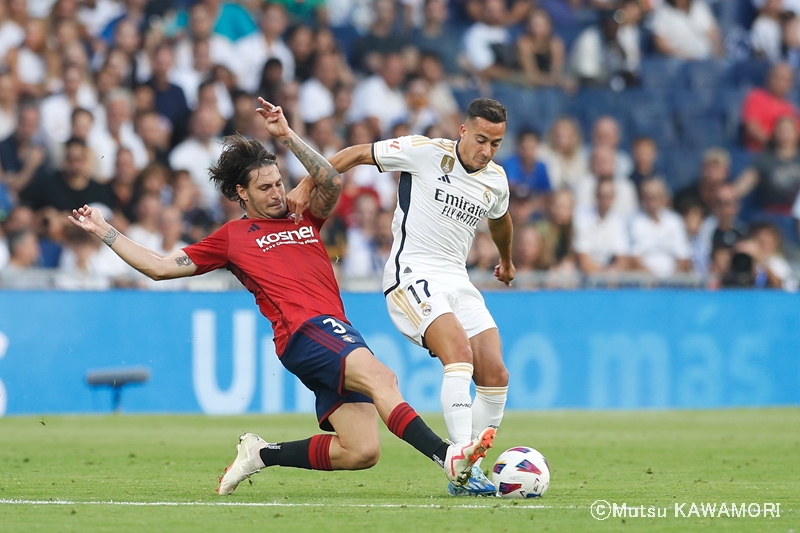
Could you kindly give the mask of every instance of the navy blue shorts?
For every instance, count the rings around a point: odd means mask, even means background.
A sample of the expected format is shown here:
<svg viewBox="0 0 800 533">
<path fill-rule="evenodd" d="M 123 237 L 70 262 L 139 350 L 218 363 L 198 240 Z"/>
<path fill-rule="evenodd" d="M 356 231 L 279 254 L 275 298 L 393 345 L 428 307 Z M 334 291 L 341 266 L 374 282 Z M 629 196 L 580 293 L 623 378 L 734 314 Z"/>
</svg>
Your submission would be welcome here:
<svg viewBox="0 0 800 533">
<path fill-rule="evenodd" d="M 320 429 L 327 431 L 334 431 L 327 418 L 344 403 L 372 403 L 371 399 L 366 395 L 344 389 L 345 358 L 353 350 L 360 347 L 369 348 L 357 330 L 348 324 L 328 316 L 318 316 L 303 323 L 290 338 L 281 360 L 285 368 L 300 379 L 303 384 L 316 395 L 316 411 Z"/>
</svg>

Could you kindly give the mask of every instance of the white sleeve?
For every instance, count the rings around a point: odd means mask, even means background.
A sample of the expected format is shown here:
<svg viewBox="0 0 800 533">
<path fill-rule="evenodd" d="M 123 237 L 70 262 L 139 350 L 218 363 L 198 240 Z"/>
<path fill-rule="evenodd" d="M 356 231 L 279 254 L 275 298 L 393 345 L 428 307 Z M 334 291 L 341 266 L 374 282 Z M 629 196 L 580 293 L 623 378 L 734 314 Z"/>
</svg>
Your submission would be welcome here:
<svg viewBox="0 0 800 533">
<path fill-rule="evenodd" d="M 429 144 L 414 146 L 415 142 L 427 140 L 426 137 L 415 135 L 383 140 L 372 144 L 372 154 L 376 165 L 381 172 L 402 171 L 416 175 L 428 159 L 426 152 Z"/>
<path fill-rule="evenodd" d="M 495 220 L 502 218 L 508 212 L 510 194 L 507 182 L 502 191 L 498 196 L 497 200 L 487 214 L 488 218 Z"/>
</svg>

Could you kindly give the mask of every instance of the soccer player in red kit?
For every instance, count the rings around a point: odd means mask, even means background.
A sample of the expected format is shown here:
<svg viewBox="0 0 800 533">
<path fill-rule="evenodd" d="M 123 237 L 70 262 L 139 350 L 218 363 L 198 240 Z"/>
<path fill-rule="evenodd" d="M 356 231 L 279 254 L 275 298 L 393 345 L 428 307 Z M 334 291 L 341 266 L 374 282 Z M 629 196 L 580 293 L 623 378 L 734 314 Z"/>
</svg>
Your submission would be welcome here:
<svg viewBox="0 0 800 533">
<path fill-rule="evenodd" d="M 242 480 L 268 466 L 283 466 L 319 470 L 354 470 L 372 467 L 379 458 L 378 415 L 391 431 L 441 466 L 449 480 L 459 485 L 466 483 L 473 464 L 491 447 L 495 430 L 488 428 L 466 445 L 449 445 L 434 433 L 401 397 L 395 375 L 372 354 L 360 334 L 347 321 L 339 291 L 319 231 L 336 204 L 343 181 L 333 167 L 290 129 L 281 109 L 259 98 L 262 107 L 256 111 L 264 118 L 267 131 L 291 150 L 304 165 L 317 187 L 298 225 L 287 210 L 283 182 L 274 156 L 257 141 L 238 136 L 228 137 L 218 163 L 210 168 L 211 178 L 226 198 L 239 201 L 248 216 L 227 223 L 206 239 L 163 257 L 125 237 L 105 221 L 99 211 L 87 206 L 74 210 L 70 221 L 98 237 L 132 267 L 157 280 L 199 275 L 223 267 L 231 271 L 254 296 L 261 313 L 272 322 L 277 352 L 284 366 L 315 393 L 319 428 L 336 434 L 322 434 L 300 441 L 268 443 L 252 432 L 240 436 L 236 458 L 220 479 L 217 493 L 230 495 Z"/>
</svg>

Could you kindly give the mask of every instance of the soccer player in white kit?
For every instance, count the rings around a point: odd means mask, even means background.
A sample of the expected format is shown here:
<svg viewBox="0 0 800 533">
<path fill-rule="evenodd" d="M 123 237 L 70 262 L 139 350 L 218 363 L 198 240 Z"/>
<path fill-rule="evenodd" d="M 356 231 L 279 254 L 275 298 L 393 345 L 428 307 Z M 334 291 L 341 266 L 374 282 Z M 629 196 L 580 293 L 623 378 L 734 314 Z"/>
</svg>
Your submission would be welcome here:
<svg viewBox="0 0 800 533">
<path fill-rule="evenodd" d="M 504 169 L 492 161 L 506 131 L 507 117 L 505 108 L 495 100 L 479 97 L 468 106 L 466 121 L 460 126 L 460 140 L 431 139 L 415 135 L 349 147 L 333 156 L 329 161 L 341 174 L 359 164 L 375 164 L 381 172 L 399 171 L 398 201 L 392 224 L 394 238 L 391 255 L 384 269 L 383 288 L 391 319 L 401 333 L 414 343 L 426 348 L 443 363 L 444 371 L 441 393 L 442 408 L 450 440 L 456 443 L 467 442 L 487 426 L 499 427 L 507 397 L 508 373 L 503 362 L 500 335 L 481 294 L 470 282 L 466 268 L 466 261 L 479 221 L 486 215 L 492 239 L 500 252 L 500 263 L 495 269 L 495 278 L 508 285 L 516 274 L 511 257 L 512 222 L 508 213 L 509 189 Z M 450 494 L 495 494 L 495 488 L 477 464 L 466 488 L 449 486 Z M 313 181 L 305 179 L 287 197 L 290 209 L 296 213 L 304 211 L 314 186 Z M 477 387 L 474 402 L 469 389 L 472 379 Z"/>
</svg>

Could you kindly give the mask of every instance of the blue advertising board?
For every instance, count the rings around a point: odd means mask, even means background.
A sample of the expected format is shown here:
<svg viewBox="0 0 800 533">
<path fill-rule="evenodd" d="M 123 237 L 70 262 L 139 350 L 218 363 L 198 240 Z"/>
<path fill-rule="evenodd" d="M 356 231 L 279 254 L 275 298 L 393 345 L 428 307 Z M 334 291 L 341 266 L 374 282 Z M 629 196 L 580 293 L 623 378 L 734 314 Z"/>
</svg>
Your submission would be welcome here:
<svg viewBox="0 0 800 533">
<path fill-rule="evenodd" d="M 492 292 L 484 296 L 499 326 L 510 377 L 509 409 L 588 408 L 704 408 L 800 404 L 800 299 L 782 292 L 730 291 L 715 292 L 658 290 L 650 291 Z M 98 292 L 0 292 L 0 415 L 103 412 L 111 409 L 110 391 L 86 385 L 86 376 L 91 370 L 145 367 L 151 372 L 148 383 L 126 387 L 121 405 L 125 412 L 242 413 L 313 412 L 313 396 L 283 368 L 275 354 L 270 324 L 258 312 L 251 295 L 245 292 L 216 293 L 120 291 Z M 419 411 L 438 411 L 442 366 L 423 349 L 410 344 L 391 324 L 381 294 L 344 294 L 348 318 L 363 335 L 377 356 L 397 373 L 403 395 Z"/>
</svg>

